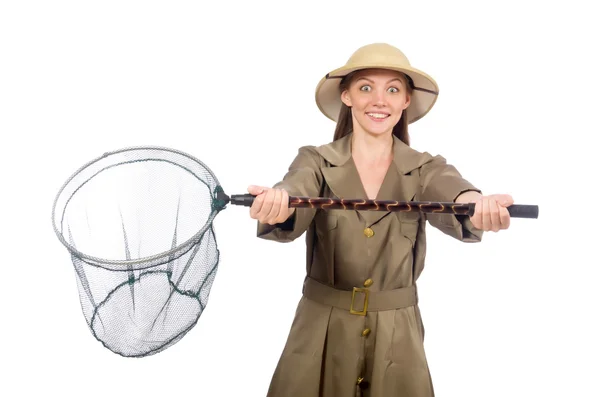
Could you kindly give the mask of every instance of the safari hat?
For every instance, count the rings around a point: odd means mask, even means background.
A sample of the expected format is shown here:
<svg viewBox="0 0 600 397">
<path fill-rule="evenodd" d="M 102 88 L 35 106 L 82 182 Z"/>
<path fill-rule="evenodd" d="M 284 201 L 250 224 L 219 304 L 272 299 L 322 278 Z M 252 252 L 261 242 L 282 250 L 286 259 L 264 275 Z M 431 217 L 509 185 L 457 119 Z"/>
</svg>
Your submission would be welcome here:
<svg viewBox="0 0 600 397">
<path fill-rule="evenodd" d="M 436 102 L 439 90 L 437 84 L 434 79 L 425 73 L 411 66 L 406 56 L 398 49 L 388 44 L 382 43 L 375 43 L 361 47 L 352 54 L 345 65 L 330 72 L 318 83 L 315 95 L 317 106 L 325 116 L 336 122 L 342 105 L 339 87 L 343 77 L 355 71 L 374 68 L 392 70 L 404 73 L 411 79 L 414 86 L 410 104 L 406 111 L 408 123 L 413 123 L 427 114 Z"/>
</svg>

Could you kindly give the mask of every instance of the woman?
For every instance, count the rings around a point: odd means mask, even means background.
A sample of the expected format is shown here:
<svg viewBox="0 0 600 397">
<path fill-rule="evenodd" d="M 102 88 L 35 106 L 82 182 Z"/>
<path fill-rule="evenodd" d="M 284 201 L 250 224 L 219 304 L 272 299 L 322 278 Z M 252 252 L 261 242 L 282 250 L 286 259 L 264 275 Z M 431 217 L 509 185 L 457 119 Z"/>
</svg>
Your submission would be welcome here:
<svg viewBox="0 0 600 397">
<path fill-rule="evenodd" d="M 251 186 L 248 191 L 257 197 L 250 211 L 251 217 L 258 220 L 258 237 L 282 242 L 292 241 L 306 232 L 307 254 L 307 278 L 287 342 L 272 379 L 269 397 L 344 397 L 359 396 L 382 397 L 396 396 L 431 397 L 434 393 L 423 345 L 424 331 L 417 302 L 416 282 L 424 267 L 426 221 L 448 235 L 465 242 L 479 242 L 484 231 L 506 229 L 510 220 L 506 207 L 514 203 L 509 195 L 484 196 L 441 157 L 419 152 L 409 147 L 408 125 L 424 116 L 436 101 L 438 88 L 433 78 L 411 66 L 401 51 L 387 44 L 373 44 L 359 48 L 344 66 L 329 73 L 317 86 L 316 99 L 319 110 L 337 123 L 333 142 L 319 147 L 302 147 L 283 180 L 272 188 Z M 414 201 L 477 202 L 474 217 L 452 215 L 372 211 L 290 209 L 287 204 L 289 195 Z"/>
</svg>

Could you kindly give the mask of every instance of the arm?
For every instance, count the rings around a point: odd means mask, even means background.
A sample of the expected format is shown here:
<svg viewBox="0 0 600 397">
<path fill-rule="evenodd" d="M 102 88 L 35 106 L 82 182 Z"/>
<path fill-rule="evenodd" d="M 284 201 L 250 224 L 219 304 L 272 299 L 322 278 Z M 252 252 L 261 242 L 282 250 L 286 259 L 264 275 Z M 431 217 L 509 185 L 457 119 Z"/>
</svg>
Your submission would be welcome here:
<svg viewBox="0 0 600 397">
<path fill-rule="evenodd" d="M 299 149 L 298 154 L 290 166 L 282 181 L 273 186 L 273 188 L 285 190 L 289 196 L 305 196 L 316 197 L 320 194 L 323 178 L 320 169 L 322 161 L 314 146 L 306 146 Z M 257 234 L 259 238 L 281 242 L 290 242 L 301 236 L 307 229 L 310 225 L 316 213 L 316 209 L 303 208 L 294 210 L 285 222 L 273 225 L 258 223 Z"/>
<path fill-rule="evenodd" d="M 421 192 L 419 200 L 426 201 L 461 202 L 467 202 L 472 199 L 477 200 L 481 195 L 481 191 L 464 179 L 454 166 L 447 164 L 446 160 L 441 156 L 435 156 L 420 168 Z M 426 218 L 430 224 L 444 233 L 463 242 L 480 242 L 482 238 L 483 232 L 475 227 L 468 216 L 464 215 L 438 214 L 427 213 Z"/>
</svg>

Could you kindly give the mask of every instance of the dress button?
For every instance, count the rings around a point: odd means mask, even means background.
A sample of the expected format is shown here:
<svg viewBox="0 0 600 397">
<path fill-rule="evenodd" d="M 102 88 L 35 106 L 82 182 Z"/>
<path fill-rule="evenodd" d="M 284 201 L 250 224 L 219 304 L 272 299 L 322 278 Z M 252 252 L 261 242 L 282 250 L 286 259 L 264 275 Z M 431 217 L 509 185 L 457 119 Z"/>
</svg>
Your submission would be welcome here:
<svg viewBox="0 0 600 397">
<path fill-rule="evenodd" d="M 369 287 L 373 284 L 373 280 L 371 279 L 367 279 L 364 283 L 364 287 Z"/>
<path fill-rule="evenodd" d="M 369 238 L 373 236 L 374 235 L 374 231 L 370 228 L 368 227 L 364 229 L 364 235 Z"/>
<path fill-rule="evenodd" d="M 369 382 L 364 380 L 364 377 L 359 377 L 357 380 L 357 384 L 361 390 L 363 390 L 367 389 L 370 385 L 370 383 Z"/>
<path fill-rule="evenodd" d="M 370 334 L 371 330 L 369 328 L 365 328 L 367 329 L 363 330 L 362 335 L 364 337 L 368 336 Z"/>
</svg>

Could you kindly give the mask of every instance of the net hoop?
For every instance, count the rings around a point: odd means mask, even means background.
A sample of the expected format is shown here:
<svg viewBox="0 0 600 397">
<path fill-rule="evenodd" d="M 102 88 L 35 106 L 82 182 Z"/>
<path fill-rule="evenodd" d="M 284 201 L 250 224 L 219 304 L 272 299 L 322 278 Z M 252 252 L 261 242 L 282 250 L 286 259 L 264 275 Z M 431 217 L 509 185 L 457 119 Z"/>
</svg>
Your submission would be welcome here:
<svg viewBox="0 0 600 397">
<path fill-rule="evenodd" d="M 212 227 L 212 222 L 218 213 L 224 208 L 224 204 L 217 198 L 217 194 L 222 188 L 216 176 L 210 168 L 200 160 L 189 154 L 175 149 L 158 146 L 135 146 L 107 152 L 83 165 L 68 178 L 59 190 L 52 206 L 52 220 L 54 232 L 64 247 L 74 256 L 88 264 L 110 270 L 125 271 L 132 267 L 138 270 L 151 268 L 165 263 L 183 255 L 199 243 L 208 229 Z M 156 155 L 160 153 L 170 153 L 187 159 L 199 166 L 212 177 L 217 188 L 211 192 L 213 203 L 211 212 L 206 222 L 193 236 L 173 248 L 157 254 L 129 260 L 119 260 L 103 258 L 87 254 L 79 250 L 68 242 L 64 235 L 64 218 L 69 202 L 79 189 L 89 182 L 95 177 L 108 169 L 121 165 L 133 162 L 146 161 L 163 161 L 184 169 L 203 183 L 202 179 L 192 170 L 174 161 Z M 100 163 L 116 156 L 123 156 L 124 160 L 116 161 L 108 161 L 106 165 L 102 166 L 83 182 L 75 185 L 76 178 Z M 126 160 L 127 153 L 134 152 L 138 153 L 148 151 L 147 156 L 133 160 Z M 67 197 L 67 193 L 72 190 L 71 194 Z"/>
</svg>

